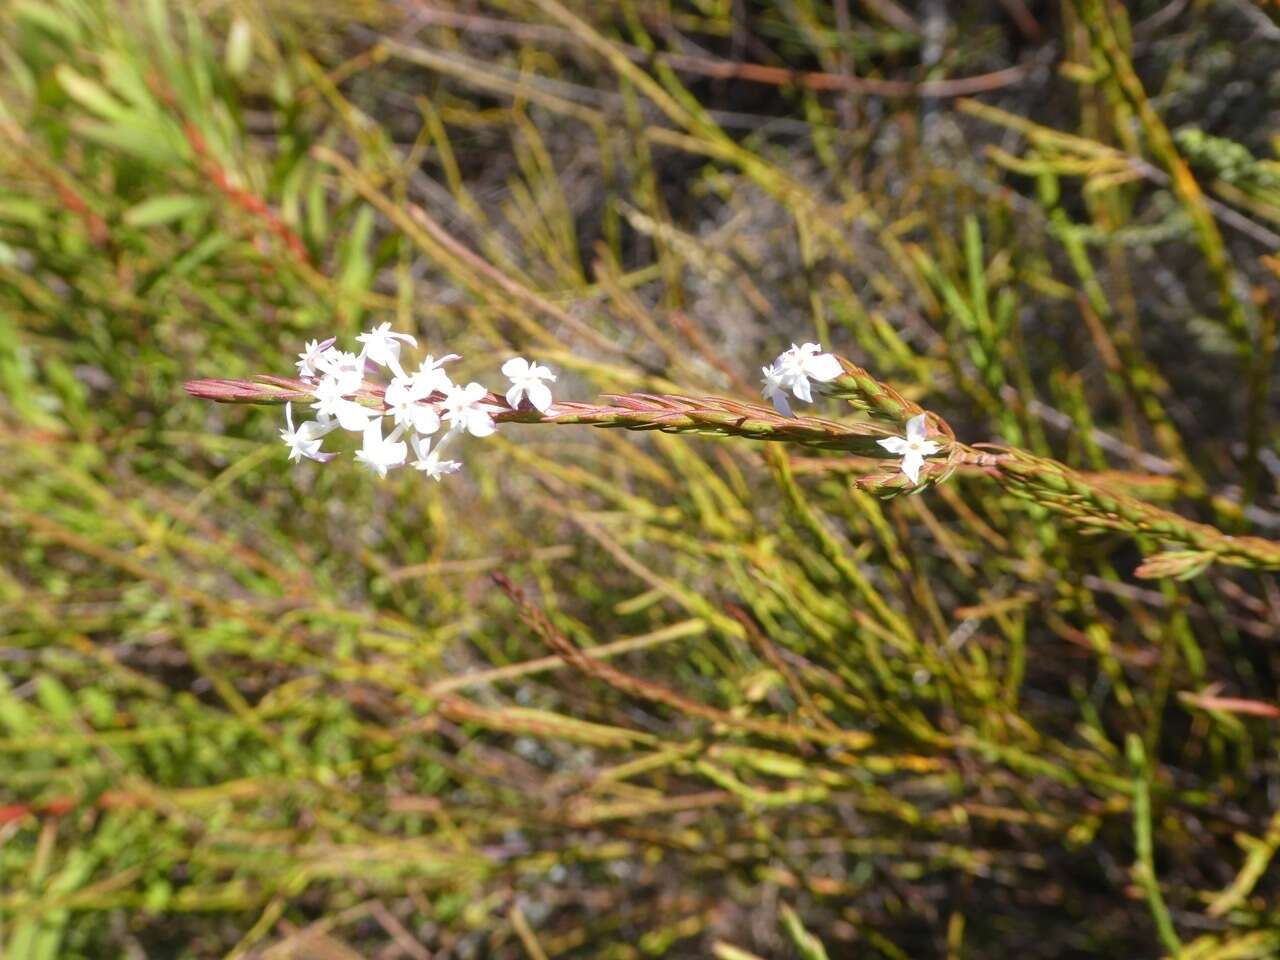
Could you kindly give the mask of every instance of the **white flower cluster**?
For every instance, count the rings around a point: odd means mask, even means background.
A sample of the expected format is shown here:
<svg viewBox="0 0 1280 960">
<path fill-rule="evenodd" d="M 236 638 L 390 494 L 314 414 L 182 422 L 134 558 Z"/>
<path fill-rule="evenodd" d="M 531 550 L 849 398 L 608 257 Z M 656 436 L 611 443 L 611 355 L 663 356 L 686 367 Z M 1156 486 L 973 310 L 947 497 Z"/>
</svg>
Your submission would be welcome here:
<svg viewBox="0 0 1280 960">
<path fill-rule="evenodd" d="M 762 368 L 764 389 L 763 396 L 771 401 L 777 411 L 787 416 L 793 415 L 786 392 L 790 391 L 796 398 L 806 402 L 812 402 L 812 391 L 810 381 L 827 382 L 836 378 L 843 372 L 839 361 L 834 355 L 822 352 L 821 346 L 815 342 L 801 345 L 794 344 L 775 359 L 771 365 Z"/>
<path fill-rule="evenodd" d="M 336 349 L 334 339 L 308 342 L 297 363 L 300 378 L 311 388 L 316 418 L 294 426 L 291 403 L 286 404 L 286 428 L 279 432 L 293 462 L 306 458 L 325 463 L 337 455 L 320 451 L 323 438 L 338 428 L 362 434 L 362 445 L 355 458 L 379 477 L 406 463 L 437 480 L 462 468 L 460 461 L 440 459 L 445 448 L 461 432 L 480 438 L 495 433 L 493 414 L 504 408 L 487 401 L 488 391 L 481 383 L 454 384 L 443 365 L 461 358 L 457 355 L 427 356 L 414 374 L 407 373 L 400 362 L 402 344 L 417 345 L 412 335 L 394 332 L 388 322 L 358 336 L 363 349 L 357 354 Z M 547 367 L 518 357 L 507 361 L 501 368 L 512 384 L 504 397 L 512 410 L 526 400 L 533 408 L 545 414 L 553 401 L 548 384 L 557 378 Z M 366 379 L 385 370 L 391 375 L 383 390 L 384 409 L 380 411 L 352 398 L 363 390 L 383 385 Z M 391 418 L 391 431 L 384 436 L 384 420 Z M 448 426 L 442 438 L 432 440 L 444 425 Z M 409 460 L 410 448 L 416 459 Z"/>
</svg>

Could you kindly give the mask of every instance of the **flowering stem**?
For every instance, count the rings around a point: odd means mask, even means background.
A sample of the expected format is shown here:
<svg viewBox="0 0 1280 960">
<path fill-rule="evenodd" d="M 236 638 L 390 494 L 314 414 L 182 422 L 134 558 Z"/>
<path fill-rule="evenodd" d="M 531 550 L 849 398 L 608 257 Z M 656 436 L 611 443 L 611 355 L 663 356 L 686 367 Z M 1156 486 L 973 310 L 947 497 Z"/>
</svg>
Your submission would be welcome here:
<svg viewBox="0 0 1280 960">
<path fill-rule="evenodd" d="M 546 414 L 529 408 L 511 409 L 500 395 L 489 394 L 484 401 L 500 408 L 494 415 L 495 422 L 537 423 L 557 425 L 585 425 L 626 429 L 743 437 L 756 440 L 800 443 L 811 446 L 869 453 L 876 451 L 875 440 L 894 435 L 891 428 L 871 422 L 844 423 L 815 417 L 786 417 L 765 406 L 717 397 L 634 394 L 606 397 L 606 404 L 590 404 L 558 400 Z M 185 383 L 185 390 L 194 397 L 228 403 L 271 404 L 312 400 L 312 387 L 303 381 L 263 375 L 251 380 L 196 379 Z M 383 404 L 381 390 L 367 387 L 353 397 L 360 403 L 377 408 Z M 425 400 L 439 400 L 434 393 Z"/>
<path fill-rule="evenodd" d="M 630 394 L 606 397 L 608 403 L 601 405 L 558 402 L 549 414 L 539 415 L 524 411 L 496 415 L 497 420 L 611 427 L 633 430 L 656 430 L 673 433 L 698 433 L 715 436 L 734 436 L 764 441 L 800 443 L 809 446 L 847 450 L 853 452 L 872 452 L 876 440 L 892 434 L 891 429 L 869 422 L 844 423 L 815 417 L 786 417 L 764 406 L 716 397 L 688 397 L 672 395 Z"/>
<path fill-rule="evenodd" d="M 1280 570 L 1280 543 L 1253 536 L 1232 536 L 1208 525 L 1185 518 L 1090 479 L 1059 462 L 1012 448 L 974 447 L 956 441 L 949 425 L 841 358 L 842 374 L 825 384 L 828 391 L 883 419 L 927 416 L 937 442 L 930 443 L 944 459 L 922 460 L 918 478 L 907 477 L 898 467 L 874 470 L 859 478 L 858 485 L 884 496 L 915 491 L 946 480 L 956 469 L 980 470 L 1011 494 L 1036 503 L 1080 525 L 1148 536 L 1184 549 L 1149 557 L 1136 571 L 1142 577 L 1193 577 L 1215 562 L 1257 570 Z M 515 409 L 501 396 L 490 393 L 478 399 L 492 411 L 493 422 L 588 426 L 734 437 L 828 449 L 884 460 L 879 441 L 896 436 L 896 428 L 872 419 L 842 422 L 815 417 L 787 416 L 763 405 L 724 398 L 637 393 L 604 397 L 602 404 L 557 401 L 543 413 L 525 403 Z M 225 403 L 275 404 L 314 400 L 314 386 L 301 380 L 263 375 L 250 380 L 209 379 L 188 381 L 186 391 L 193 396 Z M 387 408 L 383 387 L 366 384 L 350 395 L 354 402 L 382 413 Z M 423 403 L 438 404 L 445 396 L 437 391 L 421 397 Z"/>
</svg>

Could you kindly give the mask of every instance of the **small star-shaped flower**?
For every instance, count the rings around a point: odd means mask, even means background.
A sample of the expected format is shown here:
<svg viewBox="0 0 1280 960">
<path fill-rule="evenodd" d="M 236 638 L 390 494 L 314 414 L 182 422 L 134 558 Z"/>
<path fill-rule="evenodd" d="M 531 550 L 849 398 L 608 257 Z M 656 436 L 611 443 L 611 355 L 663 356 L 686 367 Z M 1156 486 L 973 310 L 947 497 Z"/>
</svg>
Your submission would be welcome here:
<svg viewBox="0 0 1280 960">
<path fill-rule="evenodd" d="M 440 452 L 444 445 L 444 440 L 438 442 L 436 451 L 431 450 L 431 441 L 415 435 L 411 441 L 413 449 L 417 457 L 410 465 L 416 469 L 425 473 L 438 482 L 444 475 L 454 473 L 461 469 L 462 463 L 458 461 L 440 459 Z M 445 441 L 450 437 L 446 434 Z"/>
<path fill-rule="evenodd" d="M 304 351 L 298 355 L 299 359 L 296 364 L 301 378 L 310 379 L 319 377 L 323 370 L 325 354 L 332 348 L 337 338 L 329 338 L 323 341 L 315 340 L 306 343 Z"/>
<path fill-rule="evenodd" d="M 786 416 L 791 416 L 792 413 L 787 395 L 788 383 L 773 364 L 762 368 L 764 389 L 762 393 L 765 398 L 771 401 L 776 410 Z"/>
<path fill-rule="evenodd" d="M 344 389 L 344 385 L 338 377 L 326 375 L 312 391 L 315 398 L 315 408 L 322 417 L 334 417 L 342 429 L 357 432 L 362 431 L 375 414 L 373 410 L 344 396 L 348 391 Z"/>
<path fill-rule="evenodd" d="M 325 415 L 317 420 L 305 421 L 295 428 L 292 417 L 291 402 L 286 404 L 286 428 L 280 430 L 280 436 L 289 448 L 289 460 L 296 462 L 304 458 L 325 462 L 334 458 L 336 454 L 320 452 L 322 439 L 338 425 Z"/>
<path fill-rule="evenodd" d="M 364 344 L 363 356 L 379 366 L 391 368 L 394 372 L 399 373 L 399 358 L 402 342 L 416 346 L 416 339 L 410 335 L 392 331 L 390 322 L 385 322 L 358 336 L 357 340 Z"/>
<path fill-rule="evenodd" d="M 771 366 L 765 368 L 765 396 L 772 401 L 776 410 L 790 416 L 790 409 L 785 397 L 785 391 L 790 390 L 795 397 L 806 402 L 812 402 L 811 380 L 827 382 L 840 376 L 842 369 L 840 362 L 833 354 L 823 353 L 820 344 L 810 342 L 802 345 L 794 344 L 775 359 Z"/>
<path fill-rule="evenodd" d="M 433 434 L 439 429 L 441 422 L 437 407 L 425 401 L 432 391 L 425 387 L 415 378 L 405 377 L 396 377 L 386 388 L 384 397 L 388 410 L 397 425 L 411 428 L 417 432 L 426 435 Z"/>
<path fill-rule="evenodd" d="M 343 395 L 356 392 L 363 386 L 366 369 L 365 357 L 330 347 L 319 354 L 315 369 L 322 374 L 322 382 L 329 379 L 339 388 L 338 392 Z"/>
<path fill-rule="evenodd" d="M 488 391 L 480 383 L 472 381 L 464 387 L 455 385 L 449 387 L 441 404 L 443 419 L 449 422 L 452 429 L 465 431 L 476 437 L 484 437 L 495 433 L 496 427 L 491 414 L 501 409 L 484 401 Z"/>
<path fill-rule="evenodd" d="M 919 475 L 924 463 L 924 458 L 936 454 L 941 449 L 941 445 L 934 441 L 926 439 L 926 414 L 920 414 L 907 421 L 905 437 L 891 437 L 882 439 L 876 442 L 890 452 L 901 455 L 902 459 L 901 470 L 914 484 L 919 482 Z"/>
<path fill-rule="evenodd" d="M 381 477 L 386 477 L 389 469 L 403 465 L 407 459 L 408 445 L 398 438 L 404 428 L 398 427 L 385 439 L 382 435 L 382 417 L 377 417 L 366 425 L 363 431 L 362 449 L 356 452 L 356 460 Z"/>
<path fill-rule="evenodd" d="M 460 358 L 459 354 L 448 354 L 437 359 L 431 355 L 427 355 L 412 378 L 414 382 L 415 389 L 421 390 L 425 396 L 433 392 L 446 392 L 453 384 L 443 365 Z"/>
<path fill-rule="evenodd" d="M 506 401 L 512 409 L 517 409 L 522 399 L 526 397 L 532 406 L 542 414 L 550 408 L 552 401 L 551 391 L 544 381 L 554 382 L 557 376 L 547 367 L 517 356 L 505 362 L 500 371 L 511 380 L 512 385 L 505 394 Z"/>
</svg>

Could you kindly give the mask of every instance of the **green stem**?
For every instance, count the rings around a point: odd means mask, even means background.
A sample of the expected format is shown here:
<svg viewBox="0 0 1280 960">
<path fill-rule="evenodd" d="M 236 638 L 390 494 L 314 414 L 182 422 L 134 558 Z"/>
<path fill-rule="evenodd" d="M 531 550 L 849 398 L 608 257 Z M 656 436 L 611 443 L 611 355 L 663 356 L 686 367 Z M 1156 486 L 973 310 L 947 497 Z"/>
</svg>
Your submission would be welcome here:
<svg viewBox="0 0 1280 960">
<path fill-rule="evenodd" d="M 1163 898 L 1155 872 L 1149 784 L 1150 773 L 1141 740 L 1136 734 L 1130 734 L 1126 742 L 1129 761 L 1133 771 L 1133 807 L 1136 862 L 1134 866 L 1135 879 L 1144 891 L 1160 940 L 1175 958 L 1182 956 L 1183 946 L 1176 932 L 1167 906 Z"/>
</svg>

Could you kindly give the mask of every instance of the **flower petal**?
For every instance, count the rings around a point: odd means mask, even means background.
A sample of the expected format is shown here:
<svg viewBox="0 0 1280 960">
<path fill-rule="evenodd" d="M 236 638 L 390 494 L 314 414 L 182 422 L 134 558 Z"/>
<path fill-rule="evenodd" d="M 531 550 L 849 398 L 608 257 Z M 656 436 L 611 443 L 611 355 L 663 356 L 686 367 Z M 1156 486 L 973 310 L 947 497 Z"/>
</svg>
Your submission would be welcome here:
<svg viewBox="0 0 1280 960">
<path fill-rule="evenodd" d="M 806 375 L 820 382 L 827 382 L 840 376 L 844 372 L 838 359 L 833 354 L 820 354 L 806 360 L 803 368 Z"/>
<path fill-rule="evenodd" d="M 502 374 L 507 377 L 513 379 L 521 378 L 529 372 L 530 364 L 524 357 L 515 357 L 508 360 L 502 365 L 501 370 Z"/>
<path fill-rule="evenodd" d="M 420 434 L 427 435 L 433 434 L 439 430 L 441 422 L 438 412 L 432 407 L 420 404 L 413 408 L 412 423 L 415 431 Z"/>
<path fill-rule="evenodd" d="M 396 344 L 397 350 L 388 355 L 386 362 L 387 369 L 392 373 L 394 378 L 405 379 L 406 375 L 404 370 L 398 359 L 398 344 Z"/>
<path fill-rule="evenodd" d="M 809 381 L 804 375 L 796 378 L 792 386 L 792 393 L 799 399 L 806 402 L 812 402 L 812 395 Z"/>
<path fill-rule="evenodd" d="M 552 401 L 552 394 L 549 388 L 545 383 L 539 381 L 530 385 L 528 389 L 528 398 L 532 406 L 541 413 L 545 413 L 551 405 Z"/>
<path fill-rule="evenodd" d="M 927 430 L 926 426 L 927 414 L 919 414 L 908 421 L 906 427 L 906 435 L 908 439 L 924 440 Z"/>
<path fill-rule="evenodd" d="M 901 454 L 907 449 L 907 442 L 904 438 L 895 436 L 878 440 L 877 443 L 890 452 L 896 454 Z"/>
<path fill-rule="evenodd" d="M 321 422 L 317 420 L 308 420 L 299 425 L 295 434 L 306 442 L 313 443 L 318 449 L 319 441 L 335 429 L 338 425 L 331 421 Z"/>
<path fill-rule="evenodd" d="M 914 484 L 919 482 L 919 474 L 924 462 L 922 458 L 917 452 L 909 452 L 903 456 L 901 467 L 902 471 Z"/>
<path fill-rule="evenodd" d="M 466 429 L 474 437 L 485 437 L 493 434 L 496 429 L 495 423 L 489 415 L 483 411 L 474 410 L 467 412 L 466 423 Z"/>
<path fill-rule="evenodd" d="M 334 414 L 342 429 L 355 432 L 366 431 L 370 425 L 370 420 L 374 415 L 373 411 L 353 401 L 339 400 L 336 404 Z M 381 438 L 380 419 L 377 421 L 379 433 L 377 437 Z"/>
<path fill-rule="evenodd" d="M 514 385 L 506 391 L 505 398 L 508 406 L 513 409 L 518 409 L 522 398 L 525 392 L 524 386 L 520 385 Z"/>
</svg>

